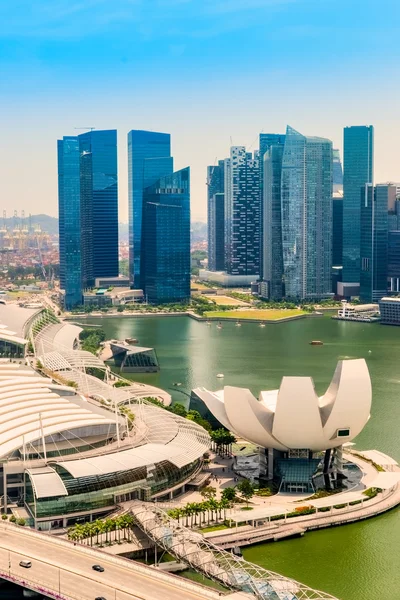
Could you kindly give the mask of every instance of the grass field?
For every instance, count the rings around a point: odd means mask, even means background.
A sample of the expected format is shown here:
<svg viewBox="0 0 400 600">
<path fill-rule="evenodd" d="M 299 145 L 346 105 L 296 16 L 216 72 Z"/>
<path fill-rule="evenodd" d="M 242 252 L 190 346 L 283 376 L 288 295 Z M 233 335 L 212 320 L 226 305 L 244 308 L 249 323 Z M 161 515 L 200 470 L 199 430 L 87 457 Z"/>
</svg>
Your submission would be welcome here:
<svg viewBox="0 0 400 600">
<path fill-rule="evenodd" d="M 221 296 L 213 295 L 204 295 L 208 300 L 213 301 L 218 305 L 227 306 L 246 306 L 248 305 L 244 302 L 240 300 L 226 296 L 220 295 Z"/>
<path fill-rule="evenodd" d="M 262 321 L 265 320 L 278 320 L 306 314 L 305 311 L 298 309 L 268 309 L 264 310 L 240 310 L 224 311 L 206 312 L 205 315 L 208 319 L 233 318 L 232 319 L 244 320 L 253 319 Z"/>
</svg>

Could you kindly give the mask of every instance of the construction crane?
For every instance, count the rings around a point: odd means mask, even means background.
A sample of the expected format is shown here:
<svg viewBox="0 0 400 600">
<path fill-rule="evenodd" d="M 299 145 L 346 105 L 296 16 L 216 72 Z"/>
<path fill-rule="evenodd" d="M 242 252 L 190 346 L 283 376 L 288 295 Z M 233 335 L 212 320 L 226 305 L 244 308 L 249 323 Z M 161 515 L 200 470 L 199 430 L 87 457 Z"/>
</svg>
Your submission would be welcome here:
<svg viewBox="0 0 400 600">
<path fill-rule="evenodd" d="M 217 159 L 217 157 L 215 157 L 214 163 L 211 171 L 207 179 L 206 184 L 208 187 L 210 186 L 214 171 L 216 167 Z"/>
</svg>

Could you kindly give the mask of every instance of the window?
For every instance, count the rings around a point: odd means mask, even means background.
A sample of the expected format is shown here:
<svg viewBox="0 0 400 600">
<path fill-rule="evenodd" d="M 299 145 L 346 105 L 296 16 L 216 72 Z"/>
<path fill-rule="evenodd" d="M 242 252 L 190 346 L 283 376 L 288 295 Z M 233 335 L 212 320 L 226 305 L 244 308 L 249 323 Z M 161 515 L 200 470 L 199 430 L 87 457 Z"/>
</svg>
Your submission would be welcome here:
<svg viewBox="0 0 400 600">
<path fill-rule="evenodd" d="M 350 434 L 350 429 L 348 428 L 344 428 L 342 429 L 338 429 L 337 432 L 337 437 L 348 437 Z"/>
</svg>

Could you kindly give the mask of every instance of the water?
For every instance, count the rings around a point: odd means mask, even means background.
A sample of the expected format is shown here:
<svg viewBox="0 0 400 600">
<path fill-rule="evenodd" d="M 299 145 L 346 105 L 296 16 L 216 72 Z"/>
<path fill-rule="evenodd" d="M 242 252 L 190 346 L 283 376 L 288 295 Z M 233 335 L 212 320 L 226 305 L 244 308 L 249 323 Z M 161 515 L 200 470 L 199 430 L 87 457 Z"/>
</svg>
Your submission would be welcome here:
<svg viewBox="0 0 400 600">
<path fill-rule="evenodd" d="M 191 389 L 198 386 L 218 389 L 224 384 L 248 387 L 257 395 L 261 389 L 277 388 L 283 375 L 312 375 L 318 393 L 323 393 L 329 383 L 338 360 L 342 358 L 365 358 L 369 366 L 373 388 L 372 418 L 355 442 L 360 449 L 379 449 L 400 461 L 400 328 L 369 324 L 335 321 L 326 316 L 319 318 L 310 318 L 282 324 L 271 324 L 262 329 L 256 324 L 244 324 L 238 329 L 234 323 L 224 323 L 221 330 L 186 317 L 162 318 L 119 318 L 87 319 L 91 323 L 100 323 L 110 338 L 136 337 L 141 345 L 156 348 L 162 370 L 158 374 L 131 375 L 137 380 L 157 385 L 170 391 L 175 401 L 187 402 L 187 398 L 182 392 L 190 393 Z M 309 585 L 331 593 L 344 600 L 400 600 L 400 510 L 395 510 L 385 515 L 357 524 L 305 534 L 305 538 L 256 546 L 244 550 L 245 558 L 267 568 L 295 578 Z M 315 339 L 323 340 L 324 346 L 310 346 L 309 342 Z M 182 387 L 173 388 L 173 382 L 182 382 Z M 217 373 L 224 373 L 224 380 L 216 379 Z"/>
</svg>

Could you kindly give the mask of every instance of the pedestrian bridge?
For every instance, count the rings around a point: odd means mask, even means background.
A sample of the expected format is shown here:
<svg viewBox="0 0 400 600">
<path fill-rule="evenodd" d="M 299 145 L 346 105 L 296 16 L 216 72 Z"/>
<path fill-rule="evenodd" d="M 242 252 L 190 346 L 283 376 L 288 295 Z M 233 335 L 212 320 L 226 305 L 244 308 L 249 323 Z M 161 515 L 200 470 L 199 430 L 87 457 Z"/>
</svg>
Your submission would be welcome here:
<svg viewBox="0 0 400 600">
<path fill-rule="evenodd" d="M 200 534 L 184 527 L 156 505 L 138 502 L 132 503 L 131 511 L 140 529 L 157 545 L 173 555 L 176 559 L 230 589 L 245 593 L 251 594 L 259 600 L 337 600 L 333 596 L 310 588 L 298 582 L 262 568 L 254 564 L 237 557 L 231 553 L 221 549 Z"/>
<path fill-rule="evenodd" d="M 11 524 L 0 522 L 0 578 L 8 580 L 56 600 L 93 600 L 98 597 L 111 600 L 221 600 L 221 594 L 211 589 L 179 577 L 158 571 L 154 568 L 81 545 L 75 545 L 71 542 Z M 227 600 L 249 600 L 245 594 L 230 594 L 223 594 Z M 32 562 L 31 568 L 24 568 L 19 563 L 24 560 Z M 105 570 L 100 573 L 91 568 L 96 564 L 101 565 Z"/>
</svg>

